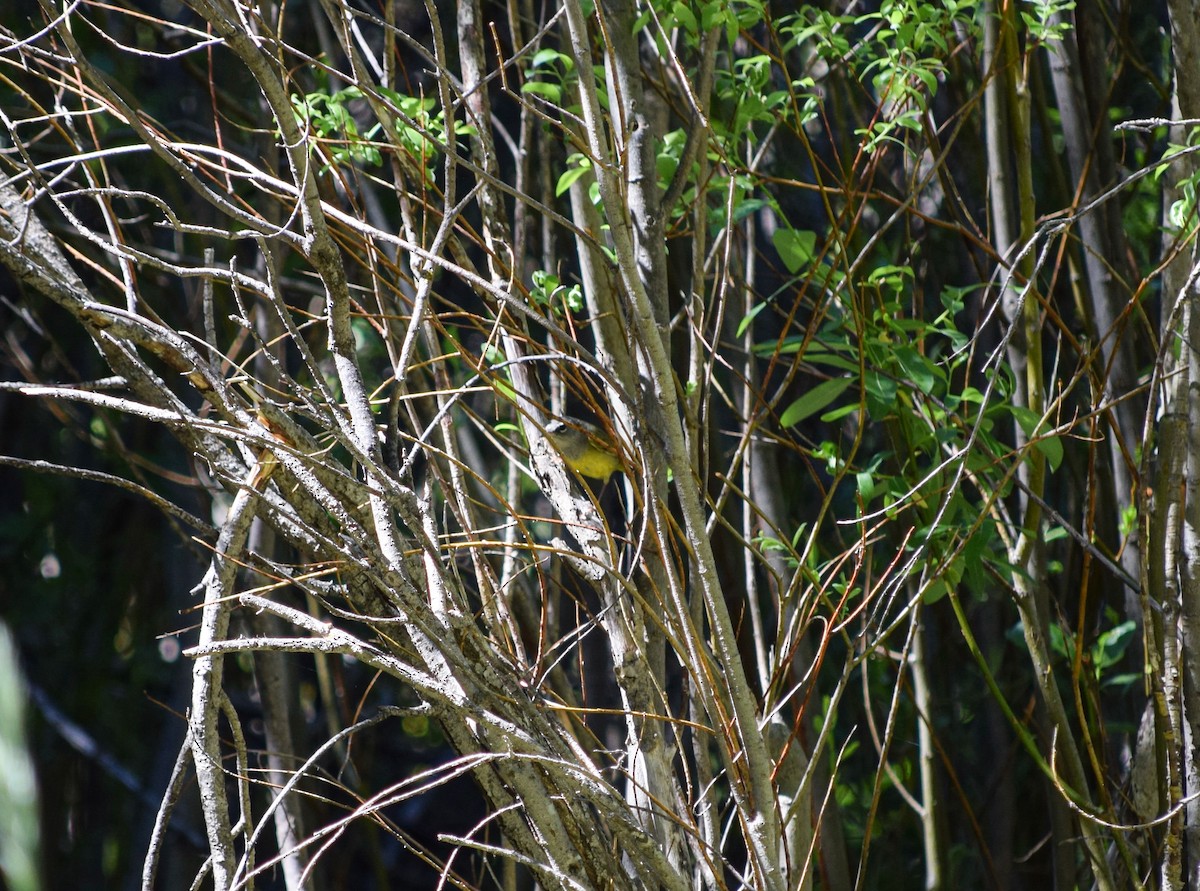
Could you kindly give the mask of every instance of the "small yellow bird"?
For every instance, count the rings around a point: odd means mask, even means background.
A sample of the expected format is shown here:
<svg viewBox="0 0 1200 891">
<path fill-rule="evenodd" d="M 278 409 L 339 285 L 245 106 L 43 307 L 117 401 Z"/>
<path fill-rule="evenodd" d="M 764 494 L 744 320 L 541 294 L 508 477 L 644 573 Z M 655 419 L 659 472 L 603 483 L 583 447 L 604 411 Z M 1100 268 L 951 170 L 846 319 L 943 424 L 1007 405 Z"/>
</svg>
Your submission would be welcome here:
<svg viewBox="0 0 1200 891">
<path fill-rule="evenodd" d="M 570 468 L 583 476 L 606 482 L 613 473 L 623 469 L 623 464 L 603 431 L 594 425 L 569 416 L 564 420 L 553 420 L 546 425 L 545 431 L 552 444 Z"/>
</svg>

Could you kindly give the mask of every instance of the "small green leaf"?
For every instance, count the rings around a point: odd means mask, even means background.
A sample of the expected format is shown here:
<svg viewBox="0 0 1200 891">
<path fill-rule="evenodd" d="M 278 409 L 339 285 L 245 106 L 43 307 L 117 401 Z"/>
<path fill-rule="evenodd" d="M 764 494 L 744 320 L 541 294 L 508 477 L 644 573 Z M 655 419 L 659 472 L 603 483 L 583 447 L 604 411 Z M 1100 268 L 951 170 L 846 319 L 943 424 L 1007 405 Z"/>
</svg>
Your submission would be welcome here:
<svg viewBox="0 0 1200 891">
<path fill-rule="evenodd" d="M 569 169 L 561 175 L 556 185 L 555 194 L 558 198 L 567 191 L 573 183 L 580 179 L 585 174 L 591 170 L 590 165 L 574 167 Z"/>
<path fill-rule="evenodd" d="M 495 389 L 498 397 L 505 401 L 519 403 L 515 389 L 507 382 L 501 379 L 497 379 L 492 383 Z"/>
<path fill-rule="evenodd" d="M 1140 671 L 1135 673 L 1124 673 L 1112 676 L 1103 680 L 1100 685 L 1105 688 L 1117 687 L 1118 688 L 1127 688 L 1143 680 L 1143 676 Z"/>
<path fill-rule="evenodd" d="M 816 233 L 808 230 L 781 229 L 776 230 L 773 236 L 773 243 L 782 260 L 790 273 L 795 274 L 810 263 L 815 253 L 816 241 Z"/>
<path fill-rule="evenodd" d="M 927 605 L 933 604 L 944 598 L 950 592 L 950 587 L 946 581 L 942 579 L 935 579 L 926 588 L 922 594 L 922 602 Z"/>
<path fill-rule="evenodd" d="M 827 352 L 819 348 L 810 347 L 804 354 L 804 360 L 815 365 L 820 365 L 849 371 L 857 375 L 859 371 L 859 365 L 857 361 L 838 354 Z"/>
<path fill-rule="evenodd" d="M 936 366 L 927 358 L 911 347 L 907 346 L 896 346 L 893 351 L 901 370 L 906 378 L 923 394 L 928 395 L 932 392 L 936 379 Z"/>
<path fill-rule="evenodd" d="M 530 67 L 534 68 L 552 64 L 561 58 L 567 65 L 573 64 L 570 57 L 565 55 L 554 49 L 547 48 L 538 51 L 532 58 Z"/>
<path fill-rule="evenodd" d="M 858 410 L 860 406 L 855 401 L 848 404 L 829 411 L 824 413 L 820 416 L 820 420 L 825 423 L 833 423 Z"/>
<path fill-rule="evenodd" d="M 530 93 L 540 95 L 549 101 L 556 104 L 560 102 L 562 95 L 562 89 L 561 85 L 548 83 L 539 81 L 528 81 L 522 85 L 521 89 L 522 93 Z"/>
<path fill-rule="evenodd" d="M 1074 643 L 1069 633 L 1065 631 L 1059 623 L 1051 623 L 1049 627 L 1049 643 L 1052 651 L 1063 658 L 1070 659 L 1074 658 Z"/>
<path fill-rule="evenodd" d="M 1052 471 L 1056 471 L 1061 464 L 1064 453 L 1062 442 L 1058 436 L 1036 436 L 1036 432 L 1040 418 L 1036 413 L 1026 407 L 1015 406 L 1007 406 L 1025 434 L 1029 439 L 1034 440 L 1034 445 L 1046 459 Z"/>
<path fill-rule="evenodd" d="M 666 183 L 673 177 L 678 167 L 679 160 L 671 155 L 663 154 L 659 154 L 656 159 L 656 173 L 659 179 L 660 183 Z"/>
<path fill-rule="evenodd" d="M 862 500 L 864 505 L 870 503 L 876 493 L 876 487 L 873 474 L 868 471 L 861 471 L 856 474 L 856 481 L 858 492 Z"/>
<path fill-rule="evenodd" d="M 878 420 L 888 415 L 895 404 L 897 392 L 897 384 L 894 379 L 876 371 L 868 370 L 863 377 L 863 384 L 866 394 L 866 400 L 868 411 L 873 418 Z"/>
<path fill-rule="evenodd" d="M 733 211 L 732 222 L 737 223 L 741 222 L 747 217 L 768 205 L 767 201 L 760 199 L 746 199 L 735 206 Z"/>
<path fill-rule="evenodd" d="M 1137 627 L 1133 621 L 1127 621 L 1101 634 L 1093 647 L 1093 659 L 1098 672 L 1119 662 L 1130 644 L 1135 638 Z"/>
<path fill-rule="evenodd" d="M 1138 516 L 1138 509 L 1136 504 L 1130 504 L 1122 510 L 1119 525 L 1120 534 L 1124 537 L 1129 535 L 1137 528 Z"/>
<path fill-rule="evenodd" d="M 749 310 L 739 324 L 737 331 L 737 336 L 740 337 L 751 324 L 757 315 L 768 305 L 765 301 L 756 305 Z"/>
<path fill-rule="evenodd" d="M 821 383 L 813 387 L 803 396 L 792 403 L 784 412 L 779 421 L 784 428 L 793 426 L 802 420 L 820 411 L 830 404 L 848 388 L 853 381 L 849 378 L 835 378 Z"/>
<path fill-rule="evenodd" d="M 995 535 L 994 523 L 985 520 L 982 525 L 966 540 L 960 554 L 964 567 L 964 577 L 968 587 L 973 594 L 978 595 L 986 591 L 989 579 L 986 571 L 985 560 L 989 542 Z"/>
<path fill-rule="evenodd" d="M 1062 443 L 1060 437 L 1042 437 L 1037 440 L 1035 445 L 1044 456 L 1049 464 L 1051 471 L 1057 471 L 1063 460 L 1064 452 Z"/>
<path fill-rule="evenodd" d="M 699 25 L 695 15 L 687 3 L 680 2 L 675 4 L 673 12 L 680 23 L 690 33 L 694 34 L 698 33 Z"/>
</svg>

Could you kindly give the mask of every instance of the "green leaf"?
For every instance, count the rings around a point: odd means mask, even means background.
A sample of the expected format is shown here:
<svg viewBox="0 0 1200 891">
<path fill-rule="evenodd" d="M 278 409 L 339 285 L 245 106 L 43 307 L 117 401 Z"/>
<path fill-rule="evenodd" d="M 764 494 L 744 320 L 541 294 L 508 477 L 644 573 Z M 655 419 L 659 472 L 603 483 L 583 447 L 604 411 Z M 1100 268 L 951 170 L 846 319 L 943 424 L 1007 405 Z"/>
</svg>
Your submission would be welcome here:
<svg viewBox="0 0 1200 891">
<path fill-rule="evenodd" d="M 1057 471 L 1062 462 L 1062 440 L 1056 436 L 1037 436 L 1039 416 L 1037 412 L 1032 411 L 1024 406 L 1011 406 L 1007 407 L 1027 437 L 1034 440 L 1033 446 L 1044 455 L 1050 466 L 1050 471 Z"/>
<path fill-rule="evenodd" d="M 737 336 L 740 337 L 750 325 L 758 314 L 768 305 L 765 301 L 756 305 L 749 310 L 739 324 L 737 331 Z"/>
<path fill-rule="evenodd" d="M 977 595 L 986 591 L 989 580 L 986 570 L 985 561 L 989 543 L 995 536 L 995 526 L 993 521 L 985 520 L 976 531 L 967 538 L 960 553 L 964 568 L 964 577 L 968 587 L 973 594 Z"/>
<path fill-rule="evenodd" d="M 1064 454 L 1063 446 L 1060 438 L 1056 436 L 1036 436 L 1040 418 L 1035 412 L 1022 406 L 1009 405 L 1008 408 L 1025 434 L 1046 459 L 1052 471 L 1056 471 L 1061 464 Z"/>
<path fill-rule="evenodd" d="M 687 31 L 693 34 L 697 33 L 699 29 L 699 25 L 695 15 L 687 3 L 680 2 L 675 4 L 673 11 L 680 24 L 684 26 Z"/>
<path fill-rule="evenodd" d="M 561 85 L 537 81 L 530 81 L 523 84 L 521 88 L 522 93 L 530 93 L 540 95 L 549 101 L 556 104 L 560 102 L 562 95 L 562 89 Z"/>
<path fill-rule="evenodd" d="M 858 362 L 838 355 L 810 349 L 804 353 L 804 360 L 816 365 L 826 366 L 848 371 L 857 375 L 859 368 Z"/>
<path fill-rule="evenodd" d="M 1049 543 L 1061 539 L 1067 538 L 1068 534 L 1066 529 L 1060 526 L 1055 526 L 1047 530 L 1042 538 L 1043 543 Z"/>
<path fill-rule="evenodd" d="M 809 389 L 807 393 L 792 403 L 784 412 L 779 421 L 784 428 L 793 426 L 802 420 L 820 411 L 830 404 L 848 388 L 853 381 L 849 378 L 835 378 L 821 383 Z"/>
<path fill-rule="evenodd" d="M 552 64 L 562 58 L 565 65 L 572 65 L 573 63 L 570 57 L 554 49 L 547 48 L 538 51 L 532 58 L 530 65 L 531 69 Z"/>
<path fill-rule="evenodd" d="M 1130 644 L 1134 639 L 1137 627 L 1133 621 L 1127 621 L 1100 635 L 1093 647 L 1093 659 L 1098 672 L 1115 664 L 1121 659 Z"/>
<path fill-rule="evenodd" d="M 767 201 L 760 199 L 746 199 L 735 206 L 733 211 L 732 222 L 737 224 L 753 213 L 768 205 Z"/>
<path fill-rule="evenodd" d="M 860 406 L 855 402 L 850 403 L 824 413 L 820 416 L 820 420 L 825 423 L 833 423 L 850 414 L 858 410 Z"/>
<path fill-rule="evenodd" d="M 661 183 L 666 183 L 673 177 L 678 167 L 679 160 L 671 155 L 663 154 L 659 154 L 656 158 L 656 175 Z"/>
<path fill-rule="evenodd" d="M 873 418 L 878 420 L 889 414 L 895 404 L 898 387 L 896 381 L 888 376 L 872 370 L 868 370 L 863 377 L 863 384 L 866 394 L 866 401 L 869 413 Z"/>
<path fill-rule="evenodd" d="M 1066 659 L 1074 659 L 1074 643 L 1069 633 L 1065 631 L 1059 623 L 1051 623 L 1048 630 L 1049 645 L 1054 653 Z"/>
<path fill-rule="evenodd" d="M 933 390 L 937 377 L 936 373 L 937 367 L 927 358 L 911 347 L 905 346 L 896 346 L 892 351 L 905 378 L 913 383 L 916 388 L 925 395 L 929 395 Z"/>
<path fill-rule="evenodd" d="M 1050 467 L 1051 471 L 1057 471 L 1062 462 L 1064 454 L 1063 446 L 1059 437 L 1042 437 L 1036 441 L 1035 446 L 1045 457 Z"/>
<path fill-rule="evenodd" d="M 555 194 L 558 198 L 567 191 L 574 182 L 590 171 L 590 165 L 582 166 L 583 165 L 569 169 L 561 175 L 556 185 Z"/>
<path fill-rule="evenodd" d="M 1105 688 L 1127 688 L 1143 680 L 1143 674 L 1140 672 L 1118 674 L 1105 679 L 1101 682 L 1101 686 Z"/>
<path fill-rule="evenodd" d="M 1017 406 L 1011 405 L 1006 406 L 1021 427 L 1021 431 L 1028 437 L 1033 438 L 1033 431 L 1038 429 L 1038 422 L 1040 419 L 1037 413 L 1032 411 L 1024 406 Z"/>
<path fill-rule="evenodd" d="M 507 382 L 501 379 L 497 379 L 493 381 L 493 386 L 499 398 L 507 402 L 518 403 L 516 390 Z"/>
<path fill-rule="evenodd" d="M 950 592 L 950 586 L 944 579 L 935 579 L 926 588 L 922 594 L 922 600 L 924 604 L 929 605 L 937 602 L 945 597 Z"/>
<path fill-rule="evenodd" d="M 773 237 L 773 244 L 791 275 L 797 273 L 810 263 L 815 253 L 816 239 L 816 233 L 808 230 L 776 229 Z"/>
<path fill-rule="evenodd" d="M 1136 504 L 1130 504 L 1122 510 L 1119 525 L 1119 531 L 1122 536 L 1128 536 L 1137 528 L 1138 516 L 1138 508 Z"/>
<path fill-rule="evenodd" d="M 869 504 L 877 492 L 876 486 L 873 474 L 868 471 L 861 471 L 856 474 L 856 481 L 858 492 L 864 504 Z"/>
</svg>

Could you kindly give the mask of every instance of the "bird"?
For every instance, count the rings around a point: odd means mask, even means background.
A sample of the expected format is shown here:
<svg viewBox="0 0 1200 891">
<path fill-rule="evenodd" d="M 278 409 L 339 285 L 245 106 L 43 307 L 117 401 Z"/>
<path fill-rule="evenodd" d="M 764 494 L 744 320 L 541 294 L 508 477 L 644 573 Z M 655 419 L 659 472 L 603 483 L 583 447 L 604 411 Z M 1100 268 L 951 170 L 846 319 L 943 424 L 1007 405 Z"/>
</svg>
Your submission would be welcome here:
<svg viewBox="0 0 1200 891">
<path fill-rule="evenodd" d="M 546 424 L 545 431 L 551 443 L 571 469 L 583 476 L 604 482 L 624 466 L 613 445 L 604 431 L 594 425 L 567 415 L 563 420 L 555 419 Z"/>
</svg>

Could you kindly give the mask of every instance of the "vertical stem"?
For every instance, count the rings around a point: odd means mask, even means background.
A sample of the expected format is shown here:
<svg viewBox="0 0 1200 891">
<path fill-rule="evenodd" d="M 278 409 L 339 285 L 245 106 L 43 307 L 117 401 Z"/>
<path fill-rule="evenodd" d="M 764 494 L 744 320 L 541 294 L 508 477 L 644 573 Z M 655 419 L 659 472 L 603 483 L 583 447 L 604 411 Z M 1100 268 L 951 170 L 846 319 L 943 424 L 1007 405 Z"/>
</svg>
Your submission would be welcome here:
<svg viewBox="0 0 1200 891">
<path fill-rule="evenodd" d="M 676 470 L 676 488 L 688 543 L 694 552 L 695 584 L 701 594 L 713 631 L 711 645 L 722 670 L 725 687 L 724 703 L 731 717 L 727 738 L 723 740 L 723 755 L 731 771 L 730 784 L 742 814 L 744 830 L 762 887 L 768 891 L 782 891 L 782 876 L 778 859 L 779 822 L 771 776 L 774 766 L 758 726 L 757 703 L 742 665 L 735 632 L 718 575 L 697 486 L 690 472 L 674 374 L 652 300 L 641 277 L 629 214 L 610 154 L 609 140 L 594 83 L 585 77 L 580 79 L 583 117 L 594 158 L 601 197 L 608 217 L 622 287 L 629 302 L 632 327 L 645 354 L 650 384 L 649 396 L 661 406 L 661 428 L 669 465 Z M 591 53 L 588 23 L 578 0 L 566 0 L 572 47 L 578 71 L 590 71 Z"/>
<path fill-rule="evenodd" d="M 1166 809 L 1182 798 L 1180 751 L 1181 743 L 1179 601 L 1188 599 L 1188 589 L 1197 586 L 1197 545 L 1200 541 L 1195 529 L 1196 508 L 1191 499 L 1197 496 L 1194 469 L 1196 438 L 1195 418 L 1172 412 L 1160 421 L 1160 464 L 1151 539 L 1155 549 L 1148 579 L 1155 608 L 1148 617 L 1149 663 L 1151 677 L 1156 749 L 1157 802 Z M 1163 889 L 1180 889 L 1183 839 L 1183 814 L 1177 814 L 1166 823 L 1160 876 Z M 1193 395 L 1196 384 L 1193 380 L 1183 392 Z"/>
<path fill-rule="evenodd" d="M 929 724 L 934 712 L 926 661 L 926 630 L 922 615 L 919 611 L 913 618 L 915 629 L 910 661 L 913 683 L 914 702 L 917 711 L 918 759 L 923 812 L 921 816 L 925 865 L 925 891 L 941 891 L 945 887 L 944 856 L 939 828 L 939 800 L 936 784 L 936 769 L 937 759 Z"/>
<path fill-rule="evenodd" d="M 230 888 L 236 862 L 218 726 L 223 677 L 223 656 L 205 655 L 197 658 L 193 670 L 193 688 L 189 724 L 191 743 L 209 845 L 214 890 L 225 891 Z M 245 547 L 258 498 L 254 485 L 262 483 L 271 470 L 264 462 L 251 469 L 234 499 L 216 544 L 213 558 L 204 581 L 205 598 L 198 645 L 203 647 L 224 641 L 228 634 L 230 600 L 239 567 L 238 559 Z M 248 822 L 251 815 L 243 814 Z"/>
<path fill-rule="evenodd" d="M 1189 443 L 1186 477 L 1186 502 L 1183 547 L 1182 623 L 1182 661 L 1185 729 L 1190 730 L 1187 742 L 1182 749 L 1184 787 L 1190 799 L 1185 810 L 1187 863 L 1180 865 L 1188 887 L 1200 886 L 1200 779 L 1200 739 L 1194 729 L 1200 720 L 1200 452 L 1200 352 L 1194 339 L 1200 328 L 1200 296 L 1195 288 L 1199 266 L 1193 265 L 1185 283 L 1180 282 L 1182 271 L 1178 262 L 1168 273 L 1167 282 L 1180 284 L 1179 293 L 1188 303 L 1187 341 L 1184 350 L 1188 364 L 1187 405 L 1174 408 L 1178 412 L 1186 411 Z M 1195 0 L 1169 0 L 1175 96 L 1178 119 L 1200 118 L 1200 15 Z M 1195 156 L 1183 159 L 1176 183 L 1196 172 Z M 1196 246 L 1194 242 L 1191 251 L 1193 263 L 1196 257 Z M 1182 133 L 1172 135 L 1181 142 Z"/>
<path fill-rule="evenodd" d="M 1024 449 L 1024 477 L 1029 496 L 1024 500 L 1020 534 L 1012 547 L 1011 560 L 1018 570 L 1014 575 L 1014 588 L 1030 658 L 1055 739 L 1064 780 L 1077 796 L 1088 797 L 1083 763 L 1053 671 L 1049 640 L 1050 612 L 1042 536 L 1042 505 L 1046 482 L 1046 458 L 1037 447 Z M 993 68 L 1002 84 L 1016 181 L 1018 234 L 1015 244 L 1027 247 L 1035 237 L 1035 212 L 1027 57 L 1022 56 L 1018 45 L 1018 19 L 1015 0 L 1001 0 Z M 1023 394 L 1025 407 L 1040 419 L 1045 411 L 1045 389 L 1041 339 L 1042 317 L 1036 287 L 1033 251 L 1025 251 L 1022 261 L 1010 273 L 1006 294 L 1012 293 L 1012 285 L 1021 284 L 1017 305 L 1010 308 L 1011 323 L 1020 327 L 1010 342 L 1010 358 L 1023 363 L 1023 375 L 1013 366 L 1024 392 L 1013 394 L 1016 404 Z M 1094 825 L 1081 821 L 1080 830 L 1098 886 L 1104 891 L 1115 888 L 1104 845 Z"/>
</svg>

